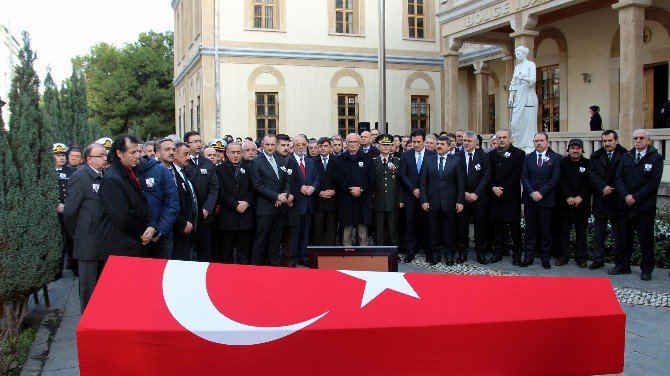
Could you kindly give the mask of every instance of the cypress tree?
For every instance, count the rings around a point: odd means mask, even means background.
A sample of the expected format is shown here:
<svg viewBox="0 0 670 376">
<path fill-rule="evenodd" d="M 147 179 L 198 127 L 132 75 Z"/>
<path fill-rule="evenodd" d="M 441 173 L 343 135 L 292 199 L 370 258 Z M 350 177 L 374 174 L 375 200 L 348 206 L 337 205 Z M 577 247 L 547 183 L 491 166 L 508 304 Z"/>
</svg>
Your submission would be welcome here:
<svg viewBox="0 0 670 376">
<path fill-rule="evenodd" d="M 52 139 L 56 142 L 62 142 L 66 144 L 69 142 L 67 133 L 62 121 L 62 109 L 60 95 L 58 88 L 53 79 L 50 70 L 48 70 L 44 83 L 44 91 L 42 99 L 43 111 L 43 118 L 46 126 L 53 130 Z"/>
<path fill-rule="evenodd" d="M 94 141 L 99 133 L 89 124 L 85 81 L 82 73 L 73 65 L 71 75 L 63 84 L 61 91 L 61 95 L 63 111 L 63 117 L 62 121 L 65 127 L 65 138 L 69 143 L 83 146 Z"/>
<path fill-rule="evenodd" d="M 50 282 L 55 275 L 62 246 L 60 228 L 55 210 L 57 203 L 57 186 L 51 149 L 53 130 L 43 121 L 39 103 L 39 79 L 33 67 L 36 56 L 32 50 L 28 33 L 23 32 L 23 46 L 19 53 L 19 60 L 11 86 L 9 98 L 10 119 L 8 132 L 2 132 L 0 139 L 0 182 L 2 189 L 0 227 L 0 300 L 4 305 L 2 323 L 2 339 L 15 338 L 26 311 L 29 294 Z"/>
</svg>

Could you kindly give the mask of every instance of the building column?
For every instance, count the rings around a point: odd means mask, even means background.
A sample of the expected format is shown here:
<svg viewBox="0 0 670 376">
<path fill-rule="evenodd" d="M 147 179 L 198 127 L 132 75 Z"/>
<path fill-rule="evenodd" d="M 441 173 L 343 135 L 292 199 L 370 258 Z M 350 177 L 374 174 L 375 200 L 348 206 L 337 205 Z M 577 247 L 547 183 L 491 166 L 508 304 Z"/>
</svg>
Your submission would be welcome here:
<svg viewBox="0 0 670 376">
<path fill-rule="evenodd" d="M 642 56 L 643 44 L 644 8 L 651 5 L 651 0 L 620 0 L 611 7 L 618 11 L 620 31 L 620 85 L 619 132 L 622 143 L 626 148 L 632 145 L 632 132 L 638 128 L 644 128 L 643 97 L 643 63 Z"/>
<path fill-rule="evenodd" d="M 458 75 L 459 61 L 459 54 L 461 53 L 450 51 L 444 55 L 445 73 L 445 77 L 444 81 L 445 89 L 444 107 L 446 124 L 443 128 L 444 131 L 453 132 L 459 128 L 458 109 L 459 111 L 459 93 L 458 89 L 459 83 Z"/>
<path fill-rule="evenodd" d="M 479 134 L 488 133 L 488 74 L 491 72 L 487 70 L 488 66 L 486 62 L 476 62 L 472 65 L 475 67 L 475 73 L 476 98 L 475 105 L 474 130 Z"/>
<path fill-rule="evenodd" d="M 521 46 L 528 48 L 529 52 L 527 56 L 527 60 L 534 60 L 534 49 L 535 37 L 539 35 L 538 31 L 527 29 L 523 29 L 521 30 L 510 34 L 510 37 L 514 38 L 514 47 L 515 49 Z"/>
</svg>

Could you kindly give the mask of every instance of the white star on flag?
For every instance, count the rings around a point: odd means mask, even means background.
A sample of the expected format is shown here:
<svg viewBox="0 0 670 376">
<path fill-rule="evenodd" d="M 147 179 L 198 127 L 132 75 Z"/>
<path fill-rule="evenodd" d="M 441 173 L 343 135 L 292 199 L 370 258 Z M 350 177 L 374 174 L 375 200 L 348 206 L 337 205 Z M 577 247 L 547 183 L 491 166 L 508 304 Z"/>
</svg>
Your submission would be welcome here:
<svg viewBox="0 0 670 376">
<path fill-rule="evenodd" d="M 354 271 L 344 270 L 338 270 L 342 273 L 366 281 L 366 284 L 361 304 L 361 308 L 363 307 L 379 295 L 384 291 L 388 289 L 419 299 L 421 299 L 403 275 L 406 273 L 388 272 Z"/>
</svg>

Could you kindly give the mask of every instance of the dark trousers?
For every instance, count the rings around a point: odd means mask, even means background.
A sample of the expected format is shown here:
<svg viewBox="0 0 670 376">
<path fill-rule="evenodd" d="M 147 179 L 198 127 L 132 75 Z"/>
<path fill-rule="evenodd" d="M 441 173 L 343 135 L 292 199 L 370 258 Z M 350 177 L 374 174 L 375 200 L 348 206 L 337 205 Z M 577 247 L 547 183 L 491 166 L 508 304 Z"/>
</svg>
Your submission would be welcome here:
<svg viewBox="0 0 670 376">
<path fill-rule="evenodd" d="M 427 240 L 428 226 L 427 220 L 428 214 L 423 210 L 422 210 L 418 199 L 410 202 L 405 202 L 405 220 L 406 224 L 405 229 L 405 235 L 407 243 L 407 251 L 408 255 L 413 255 L 422 249 L 427 251 L 426 240 Z"/>
<path fill-rule="evenodd" d="M 294 264 L 293 259 L 293 230 L 294 226 L 290 226 L 285 224 L 282 229 L 280 241 L 281 247 L 281 258 L 280 263 L 284 266 L 288 266 Z"/>
<path fill-rule="evenodd" d="M 403 230 L 403 236 L 399 236 L 400 234 L 400 229 L 405 229 L 406 227 L 405 208 L 403 204 L 403 207 L 397 210 L 398 228 L 397 234 L 398 240 L 399 253 L 404 253 L 407 248 L 407 243 L 405 234 Z"/>
<path fill-rule="evenodd" d="M 186 235 L 178 232 L 173 232 L 173 246 L 171 259 L 175 260 L 190 261 L 194 261 L 194 244 L 196 236 L 192 232 Z"/>
<path fill-rule="evenodd" d="M 169 260 L 171 257 L 173 249 L 173 235 L 171 234 L 167 236 L 162 236 L 155 242 L 149 242 L 147 249 L 148 253 L 148 257 L 152 258 L 161 259 L 165 259 Z"/>
<path fill-rule="evenodd" d="M 282 235 L 282 231 L 284 228 L 285 214 L 279 214 L 267 216 L 256 216 L 256 236 L 252 253 L 252 265 L 265 265 L 266 259 L 268 265 L 275 266 L 280 266 L 281 262 L 281 251 L 279 246 Z"/>
<path fill-rule="evenodd" d="M 309 240 L 310 230 L 311 226 L 312 214 L 307 213 L 306 215 L 300 215 L 299 223 L 293 227 L 292 255 L 291 259 L 293 263 L 302 262 L 307 263 L 307 248 Z"/>
<path fill-rule="evenodd" d="M 495 239 L 494 244 L 494 254 L 497 256 L 501 256 L 505 254 L 509 251 L 509 242 L 512 241 L 512 247 L 511 249 L 513 257 L 519 259 L 521 256 L 522 247 L 521 240 L 521 235 L 520 220 L 513 222 L 494 221 L 490 222 L 492 225 Z"/>
<path fill-rule="evenodd" d="M 219 232 L 221 240 L 220 247 L 215 247 L 221 250 L 217 252 L 223 263 L 231 264 L 231 263 L 235 262 L 234 256 L 236 251 L 237 257 L 237 264 L 251 264 L 251 258 L 250 235 L 251 230 L 244 230 L 232 231 L 224 230 Z"/>
<path fill-rule="evenodd" d="M 60 223 L 63 240 L 63 248 L 59 265 L 59 269 L 58 274 L 62 275 L 62 271 L 64 268 L 71 269 L 73 272 L 74 276 L 78 276 L 78 269 L 77 260 L 73 258 L 73 254 L 74 240 L 67 231 L 62 220 L 59 219 Z M 67 255 L 67 264 L 66 262 L 65 255 Z"/>
<path fill-rule="evenodd" d="M 441 211 L 428 212 L 429 219 L 431 250 L 426 256 L 428 261 L 439 261 L 441 253 L 446 260 L 452 260 L 457 250 L 457 243 L 455 221 L 456 211 L 451 211 L 447 212 Z"/>
<path fill-rule="evenodd" d="M 607 217 L 595 217 L 593 239 L 593 262 L 605 262 L 605 244 L 607 233 L 607 228 L 608 220 L 611 226 L 613 241 L 613 254 L 617 255 L 619 251 L 619 241 L 620 225 L 619 216 L 611 216 Z"/>
<path fill-rule="evenodd" d="M 99 260 L 79 260 L 79 279 L 80 305 L 81 313 L 83 313 L 89 301 L 101 274 L 104 264 Z"/>
<path fill-rule="evenodd" d="M 616 266 L 623 269 L 630 269 L 631 259 L 633 251 L 634 237 L 636 233 L 641 251 L 640 270 L 644 273 L 652 273 L 654 266 L 654 218 L 641 218 L 622 216 L 620 218 L 620 247 L 619 252 L 616 256 L 615 261 Z"/>
<path fill-rule="evenodd" d="M 567 261 L 570 257 L 570 236 L 571 230 L 574 226 L 575 232 L 575 260 L 578 262 L 587 260 L 587 234 L 588 218 L 584 217 L 577 217 L 561 216 L 560 231 L 560 235 L 557 239 L 558 245 L 558 258 L 562 259 Z"/>
<path fill-rule="evenodd" d="M 382 246 L 387 246 L 391 245 L 396 246 L 398 245 L 398 238 L 397 215 L 397 211 L 392 211 L 388 212 L 374 212 L 376 232 L 375 245 Z"/>
<path fill-rule="evenodd" d="M 210 247 L 211 251 L 211 262 L 220 263 L 224 263 L 222 252 L 222 240 L 221 236 L 222 232 L 219 229 L 218 222 L 218 218 L 212 225 L 210 233 L 211 233 Z"/>
<path fill-rule="evenodd" d="M 486 242 L 486 236 L 485 229 L 487 210 L 486 205 L 475 203 L 477 204 L 466 203 L 462 212 L 456 215 L 458 233 L 459 254 L 467 255 L 470 241 L 470 224 L 471 218 L 474 222 L 474 238 L 475 250 L 477 255 L 483 256 L 485 252 Z"/>
<path fill-rule="evenodd" d="M 541 207 L 535 204 L 524 204 L 525 224 L 525 260 L 533 260 L 536 254 L 536 249 L 542 262 L 549 262 L 551 258 L 552 236 L 552 215 L 554 208 Z"/>
<path fill-rule="evenodd" d="M 205 224 L 203 219 L 200 216 L 196 232 L 196 243 L 194 248 L 196 253 L 197 261 L 204 262 L 211 262 L 211 238 L 212 224 Z"/>
<path fill-rule="evenodd" d="M 317 246 L 332 246 L 336 245 L 337 223 L 337 212 L 334 211 L 330 212 L 318 212 L 314 214 L 313 223 L 313 244 Z"/>
</svg>

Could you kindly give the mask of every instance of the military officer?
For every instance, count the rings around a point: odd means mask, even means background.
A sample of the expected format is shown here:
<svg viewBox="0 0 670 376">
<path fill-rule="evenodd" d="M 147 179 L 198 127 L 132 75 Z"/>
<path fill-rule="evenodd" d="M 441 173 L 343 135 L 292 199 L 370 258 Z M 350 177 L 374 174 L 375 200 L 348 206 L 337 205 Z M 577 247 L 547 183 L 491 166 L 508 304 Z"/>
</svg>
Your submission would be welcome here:
<svg viewBox="0 0 670 376">
<path fill-rule="evenodd" d="M 382 134 L 377 139 L 380 151 L 380 155 L 373 158 L 375 173 L 375 181 L 373 191 L 373 211 L 376 230 L 376 245 L 398 245 L 397 208 L 403 207 L 401 186 L 398 182 L 398 176 L 400 159 L 392 155 L 391 151 L 394 138 L 389 134 Z"/>
<path fill-rule="evenodd" d="M 208 143 L 208 147 L 213 148 L 216 152 L 216 161 L 215 166 L 217 166 L 221 164 L 225 159 L 225 154 L 227 145 L 226 141 L 223 140 L 218 138 L 217 138 L 210 140 Z"/>
<path fill-rule="evenodd" d="M 67 160 L 66 155 L 68 149 L 63 143 L 55 143 L 52 148 L 57 180 L 58 178 L 59 202 L 56 207 L 63 237 L 64 245 L 61 257 L 59 270 L 56 275 L 56 280 L 62 277 L 63 266 L 65 259 L 65 252 L 68 256 L 66 268 L 72 269 L 75 276 L 78 276 L 77 264 L 73 257 L 73 249 L 74 241 L 72 236 L 67 231 L 64 225 L 63 219 L 64 205 L 67 194 L 67 185 L 70 177 L 77 169 L 66 165 Z"/>
</svg>

